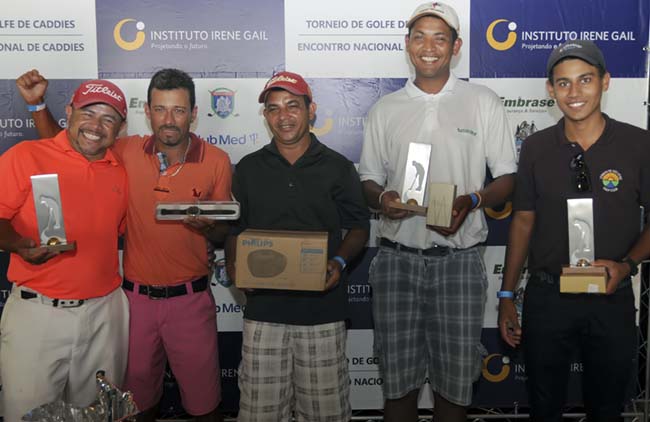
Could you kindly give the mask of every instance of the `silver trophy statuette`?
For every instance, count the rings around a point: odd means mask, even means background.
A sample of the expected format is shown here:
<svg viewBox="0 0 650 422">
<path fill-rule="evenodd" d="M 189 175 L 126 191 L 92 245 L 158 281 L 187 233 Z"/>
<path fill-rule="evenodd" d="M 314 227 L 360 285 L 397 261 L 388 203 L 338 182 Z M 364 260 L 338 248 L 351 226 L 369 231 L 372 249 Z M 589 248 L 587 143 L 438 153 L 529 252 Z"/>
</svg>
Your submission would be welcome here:
<svg viewBox="0 0 650 422">
<path fill-rule="evenodd" d="M 425 206 L 425 198 L 427 191 L 428 173 L 430 162 L 432 146 L 429 144 L 410 142 L 409 147 L 404 174 L 403 184 L 400 198 L 401 202 L 393 201 L 388 205 L 392 208 L 407 210 L 417 215 L 425 216 L 428 212 Z"/>
<path fill-rule="evenodd" d="M 563 268 L 560 280 L 560 291 L 566 293 L 604 293 L 606 288 L 607 274 L 605 267 L 595 267 L 590 264 L 595 258 L 593 211 L 593 199 L 589 198 L 567 199 L 567 208 L 569 243 L 569 266 Z"/>
<path fill-rule="evenodd" d="M 31 175 L 31 181 L 38 226 L 39 238 L 40 247 L 45 247 L 53 251 L 63 251 L 74 250 L 76 246 L 74 241 L 68 242 L 65 231 L 61 199 L 57 174 Z"/>
<path fill-rule="evenodd" d="M 104 371 L 98 371 L 96 374 L 97 400 L 87 407 L 76 407 L 66 403 L 61 400 L 40 406 L 32 410 L 22 417 L 22 421 L 39 422 L 113 422 L 130 420 L 138 411 L 131 392 L 123 392 L 106 380 Z"/>
</svg>

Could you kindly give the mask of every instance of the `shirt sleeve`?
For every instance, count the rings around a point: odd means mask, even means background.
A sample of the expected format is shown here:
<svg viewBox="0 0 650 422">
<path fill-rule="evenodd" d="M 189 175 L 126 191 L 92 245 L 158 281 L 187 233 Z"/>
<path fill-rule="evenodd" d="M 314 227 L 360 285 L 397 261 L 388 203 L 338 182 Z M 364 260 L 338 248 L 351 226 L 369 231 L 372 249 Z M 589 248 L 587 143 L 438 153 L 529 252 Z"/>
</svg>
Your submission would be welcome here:
<svg viewBox="0 0 650 422">
<path fill-rule="evenodd" d="M 3 180 L 0 184 L 0 218 L 11 220 L 19 211 L 24 204 L 31 191 L 31 183 L 28 175 L 23 171 L 27 150 L 20 146 L 16 146 L 3 153 L 0 157 L 0 180 Z"/>
<path fill-rule="evenodd" d="M 339 184 L 341 188 L 334 197 L 339 214 L 342 227 L 347 229 L 356 228 L 369 229 L 369 223 L 370 213 L 363 194 L 360 178 L 352 163 L 348 162 L 342 173 Z"/>
<path fill-rule="evenodd" d="M 537 194 L 534 179 L 532 154 L 530 140 L 525 140 L 522 145 L 517 173 L 516 172 L 515 186 L 513 198 L 513 209 L 516 211 L 534 211 Z"/>
<path fill-rule="evenodd" d="M 218 201 L 227 201 L 231 200 L 232 170 L 230 160 L 227 154 L 224 153 L 220 154 L 218 163 L 214 169 L 214 188 L 211 194 L 211 200 Z"/>
<path fill-rule="evenodd" d="M 368 115 L 364 129 L 364 136 L 359 167 L 359 174 L 361 181 L 372 180 L 381 186 L 385 185 L 387 177 L 386 171 L 383 162 L 383 152 L 385 151 L 383 131 L 381 125 L 381 118 L 376 104 L 371 110 Z"/>
<path fill-rule="evenodd" d="M 640 156 L 643 157 L 641 160 L 642 165 L 640 166 L 641 170 L 640 179 L 640 189 L 639 193 L 640 197 L 640 204 L 644 209 L 644 220 L 645 224 L 649 223 L 648 219 L 650 215 L 650 165 L 647 164 L 650 163 L 650 132 L 644 132 L 645 138 L 642 147 Z"/>
<path fill-rule="evenodd" d="M 486 107 L 489 111 L 485 117 L 487 120 L 482 123 L 486 130 L 486 158 L 489 169 L 494 178 L 507 174 L 511 174 L 517 172 L 516 153 L 516 149 L 514 139 L 514 133 L 511 129 L 507 114 L 502 104 L 500 99 L 494 92 L 490 92 L 487 101 L 488 103 Z"/>
<path fill-rule="evenodd" d="M 248 206 L 248 202 L 246 192 L 244 188 L 245 184 L 243 183 L 242 176 L 243 172 L 236 167 L 232 177 L 232 195 L 236 201 L 238 201 L 240 205 L 240 218 L 232 223 L 230 233 L 232 235 L 237 235 L 244 231 L 248 226 L 248 218 L 247 214 Z"/>
</svg>

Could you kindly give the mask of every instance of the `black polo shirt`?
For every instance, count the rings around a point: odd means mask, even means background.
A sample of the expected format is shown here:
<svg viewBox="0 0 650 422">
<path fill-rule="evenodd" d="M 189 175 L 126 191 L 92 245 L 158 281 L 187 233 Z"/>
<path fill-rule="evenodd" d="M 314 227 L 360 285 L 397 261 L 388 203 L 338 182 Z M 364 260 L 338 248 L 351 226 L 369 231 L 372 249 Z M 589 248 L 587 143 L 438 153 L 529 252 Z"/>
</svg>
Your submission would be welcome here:
<svg viewBox="0 0 650 422">
<path fill-rule="evenodd" d="M 521 152 L 514 196 L 513 207 L 516 211 L 535 211 L 535 222 L 529 251 L 528 266 L 531 271 L 543 271 L 560 275 L 561 267 L 569 264 L 567 205 L 568 198 L 593 198 L 595 259 L 619 260 L 624 258 L 640 236 L 640 206 L 644 206 L 647 214 L 650 203 L 650 133 L 631 125 L 614 120 L 605 115 L 606 125 L 602 135 L 585 153 L 578 144 L 569 142 L 564 133 L 564 118 L 556 125 L 531 135 L 524 141 Z M 570 162 L 580 152 L 584 152 L 584 161 L 587 165 L 592 191 L 578 194 L 575 181 L 577 171 L 571 169 Z"/>
<path fill-rule="evenodd" d="M 354 165 L 345 157 L 322 144 L 311 133 L 311 142 L 306 152 L 292 166 L 280 153 L 273 141 L 259 150 L 246 156 L 237 164 L 233 178 L 232 188 L 234 196 L 241 203 L 241 217 L 235 232 L 240 232 L 248 228 L 255 229 L 312 231 L 325 231 L 329 232 L 328 253 L 330 258 L 335 255 L 342 240 L 342 229 L 358 228 L 369 229 L 369 211 L 364 198 L 360 181 Z M 244 317 L 253 320 L 302 325 L 312 325 L 344 320 L 347 316 L 347 287 L 342 279 L 336 288 L 326 292 L 304 292 L 280 290 L 257 290 L 248 294 Z"/>
</svg>

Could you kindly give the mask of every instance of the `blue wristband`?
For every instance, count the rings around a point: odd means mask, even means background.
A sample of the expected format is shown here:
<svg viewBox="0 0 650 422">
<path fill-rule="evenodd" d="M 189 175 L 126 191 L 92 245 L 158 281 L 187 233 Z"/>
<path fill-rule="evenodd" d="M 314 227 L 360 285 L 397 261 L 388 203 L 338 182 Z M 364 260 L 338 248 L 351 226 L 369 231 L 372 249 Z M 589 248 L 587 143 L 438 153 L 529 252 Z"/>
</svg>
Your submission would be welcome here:
<svg viewBox="0 0 650 422">
<path fill-rule="evenodd" d="M 332 260 L 336 261 L 340 264 L 341 268 L 341 272 L 342 271 L 346 268 L 347 264 L 345 260 L 345 259 L 340 256 L 337 255 L 337 256 L 332 257 Z"/>
<path fill-rule="evenodd" d="M 30 112 L 37 112 L 43 110 L 47 108 L 47 105 L 44 103 L 39 103 L 41 104 L 31 105 L 27 105 L 27 110 Z"/>
<path fill-rule="evenodd" d="M 470 197 L 472 202 L 472 206 L 471 204 L 472 209 L 475 209 L 478 204 L 479 198 L 478 200 L 478 195 L 475 193 L 473 192 L 469 194 Z"/>
<path fill-rule="evenodd" d="M 513 299 L 514 297 L 514 292 L 512 291 L 497 291 L 497 298 L 501 299 L 502 298 L 506 298 Z"/>
</svg>

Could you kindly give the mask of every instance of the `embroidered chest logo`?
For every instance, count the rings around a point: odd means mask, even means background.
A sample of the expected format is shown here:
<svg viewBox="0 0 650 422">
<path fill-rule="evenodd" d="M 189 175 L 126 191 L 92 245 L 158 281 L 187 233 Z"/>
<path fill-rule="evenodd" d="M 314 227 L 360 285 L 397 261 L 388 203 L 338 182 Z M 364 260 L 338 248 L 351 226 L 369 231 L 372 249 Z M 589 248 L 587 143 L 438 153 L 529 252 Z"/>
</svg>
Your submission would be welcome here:
<svg viewBox="0 0 650 422">
<path fill-rule="evenodd" d="M 623 178 L 620 172 L 613 169 L 609 169 L 602 172 L 599 177 L 601 181 L 604 191 L 609 192 L 614 192 L 618 191 L 619 185 L 623 180 Z"/>
<path fill-rule="evenodd" d="M 457 128 L 457 132 L 460 133 L 468 134 L 473 136 L 477 136 L 477 132 L 476 131 L 469 128 Z"/>
</svg>

